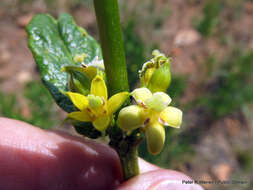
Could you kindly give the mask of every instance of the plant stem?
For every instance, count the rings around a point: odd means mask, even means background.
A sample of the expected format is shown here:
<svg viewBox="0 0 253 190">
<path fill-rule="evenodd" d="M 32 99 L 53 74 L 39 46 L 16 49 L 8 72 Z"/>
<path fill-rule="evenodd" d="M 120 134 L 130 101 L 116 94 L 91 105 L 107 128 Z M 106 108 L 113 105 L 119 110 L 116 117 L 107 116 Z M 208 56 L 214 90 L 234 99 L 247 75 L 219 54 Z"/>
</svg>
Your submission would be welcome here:
<svg viewBox="0 0 253 190">
<path fill-rule="evenodd" d="M 94 0 L 94 4 L 98 26 L 100 39 L 102 46 L 102 50 L 105 69 L 108 84 L 109 96 L 122 91 L 129 91 L 126 63 L 123 41 L 123 37 L 120 24 L 120 19 L 117 0 Z M 111 139 L 111 145 L 117 152 L 120 158 L 125 180 L 130 178 L 139 174 L 138 158 L 137 145 L 133 145 L 133 142 L 125 139 L 119 142 L 118 139 L 118 134 L 114 137 L 112 134 Z M 120 129 L 120 136 L 124 135 Z"/>
<path fill-rule="evenodd" d="M 129 89 L 127 75 L 126 62 L 124 49 L 123 42 L 123 37 L 120 24 L 120 19 L 118 7 L 118 0 L 94 0 L 94 4 L 96 15 L 98 26 L 100 39 L 102 46 L 102 50 L 105 68 L 109 90 L 109 94 L 112 95 L 118 92 L 124 91 L 128 91 Z"/>
<path fill-rule="evenodd" d="M 120 159 L 123 171 L 125 180 L 126 180 L 139 174 L 138 157 L 138 155 L 137 146 L 132 146 L 134 147 L 130 147 L 130 148 L 126 154 L 121 155 L 120 151 L 119 153 Z"/>
</svg>

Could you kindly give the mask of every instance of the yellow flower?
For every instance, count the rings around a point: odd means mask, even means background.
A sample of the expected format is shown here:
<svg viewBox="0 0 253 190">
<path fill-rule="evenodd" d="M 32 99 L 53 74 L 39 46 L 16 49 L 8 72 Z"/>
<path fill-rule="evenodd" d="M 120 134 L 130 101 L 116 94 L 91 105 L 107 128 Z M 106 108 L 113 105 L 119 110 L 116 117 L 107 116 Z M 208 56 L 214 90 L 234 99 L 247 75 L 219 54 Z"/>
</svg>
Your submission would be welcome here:
<svg viewBox="0 0 253 190">
<path fill-rule="evenodd" d="M 177 108 L 171 106 L 167 106 L 171 103 L 171 98 L 167 94 L 163 92 L 157 92 L 152 94 L 149 89 L 145 88 L 139 88 L 134 90 L 131 94 L 137 103 L 137 105 L 133 105 L 123 108 L 120 112 L 118 118 L 118 123 L 121 128 L 126 131 L 133 130 L 139 128 L 143 129 L 145 133 L 149 152 L 153 154 L 158 154 L 162 149 L 164 144 L 165 138 L 165 131 L 164 126 L 170 126 L 175 128 L 179 128 L 181 124 L 182 120 L 182 111 Z"/>
<path fill-rule="evenodd" d="M 113 115 L 120 107 L 125 101 L 130 94 L 127 92 L 123 92 L 113 95 L 108 101 L 107 88 L 103 79 L 101 76 L 98 75 L 92 80 L 91 85 L 90 94 L 87 96 L 78 93 L 70 92 L 66 93 L 72 102 L 79 111 L 72 112 L 68 114 L 68 118 L 80 121 L 87 122 L 91 122 L 96 129 L 100 131 L 104 131 L 109 125 L 113 119 Z"/>
</svg>

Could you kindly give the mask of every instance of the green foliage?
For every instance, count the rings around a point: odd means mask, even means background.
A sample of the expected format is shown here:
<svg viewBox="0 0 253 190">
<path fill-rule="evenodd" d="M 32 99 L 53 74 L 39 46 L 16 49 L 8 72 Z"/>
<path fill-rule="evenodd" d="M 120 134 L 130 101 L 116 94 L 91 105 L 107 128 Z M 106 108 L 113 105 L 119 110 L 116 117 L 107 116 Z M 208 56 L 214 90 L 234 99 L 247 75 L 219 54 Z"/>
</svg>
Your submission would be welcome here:
<svg viewBox="0 0 253 190">
<path fill-rule="evenodd" d="M 86 56 L 84 63 L 88 64 L 92 62 L 97 56 L 100 60 L 102 56 L 100 47 L 94 39 L 88 35 L 84 29 L 77 26 L 74 22 L 71 16 L 67 14 L 62 14 L 57 22 L 55 19 L 48 15 L 44 14 L 36 15 L 28 25 L 26 29 L 28 34 L 28 43 L 29 47 L 38 66 L 41 74 L 42 79 L 45 85 L 49 90 L 58 105 L 64 110 L 70 112 L 74 110 L 73 105 L 67 97 L 59 91 L 66 91 L 69 78 L 67 74 L 61 71 L 61 67 L 68 65 L 82 65 L 78 62 L 74 62 L 73 58 L 77 55 L 84 53 Z"/>
<path fill-rule="evenodd" d="M 201 98 L 200 103 L 203 107 L 205 107 L 214 118 L 219 118 L 231 113 L 241 108 L 245 104 L 253 101 L 253 87 L 251 83 L 252 79 L 253 65 L 253 51 L 251 51 L 244 53 L 238 50 L 236 50 L 224 61 L 223 66 L 217 75 L 215 81 L 212 82 L 212 84 L 208 85 L 207 93 Z"/>
<path fill-rule="evenodd" d="M 178 105 L 179 103 L 179 99 L 182 95 L 183 94 L 187 84 L 186 83 L 186 78 L 183 76 L 177 75 L 173 75 L 172 78 L 171 83 L 167 91 L 167 92 L 172 99 L 174 104 Z"/>
<path fill-rule="evenodd" d="M 72 17 L 68 14 L 61 14 L 58 20 L 58 28 L 60 36 L 64 43 L 67 48 L 71 54 L 73 59 L 76 55 L 79 55 L 84 53 L 86 56 L 83 63 L 87 64 L 91 63 L 97 56 L 97 59 L 101 60 L 102 58 L 102 53 L 99 45 L 94 38 L 91 37 L 86 31 L 86 30 L 76 25 Z"/>
<path fill-rule="evenodd" d="M 145 55 L 144 57 L 145 49 L 145 44 L 137 33 L 135 33 L 135 25 L 136 25 L 134 20 L 130 20 L 123 28 L 124 37 L 125 53 L 126 53 L 127 65 L 130 88 L 133 89 L 136 84 L 136 81 L 138 81 L 138 70 L 140 70 L 142 65 L 145 61 Z"/>
<path fill-rule="evenodd" d="M 22 120 L 23 118 L 21 114 L 20 113 L 20 109 L 18 109 L 16 104 L 17 104 L 16 96 L 12 94 L 8 94 L 6 95 L 1 92 L 0 93 L 0 110 L 1 116 L 17 119 Z"/>
<path fill-rule="evenodd" d="M 26 85 L 24 92 L 24 96 L 29 102 L 29 108 L 31 109 L 32 117 L 27 120 L 27 122 L 45 129 L 46 128 L 50 128 L 60 123 L 60 119 L 56 109 L 54 106 L 54 102 L 48 91 L 41 82 L 31 82 Z"/>
<path fill-rule="evenodd" d="M 251 151 L 239 151 L 237 154 L 237 159 L 240 165 L 245 171 L 250 171 L 248 172 L 252 171 L 253 167 L 253 152 Z"/>
<path fill-rule="evenodd" d="M 220 13 L 222 10 L 224 5 L 222 1 L 218 0 L 209 0 L 205 5 L 203 9 L 203 18 L 196 24 L 196 28 L 203 36 L 208 37 L 214 32 L 214 28 L 217 27 L 218 24 L 220 19 L 219 17 Z"/>
<path fill-rule="evenodd" d="M 20 120 L 25 121 L 31 124 L 39 127 L 45 129 L 51 128 L 60 122 L 59 119 L 59 115 L 57 111 L 53 105 L 53 100 L 47 90 L 41 82 L 39 82 L 35 81 L 35 82 L 28 83 L 25 87 L 24 92 L 22 95 L 28 103 L 29 105 L 31 115 L 30 117 L 26 117 L 21 114 L 22 107 L 18 104 L 17 97 L 16 95 L 12 94 L 8 94 L 0 93 L 0 112 L 2 116 L 6 117 Z"/>
</svg>

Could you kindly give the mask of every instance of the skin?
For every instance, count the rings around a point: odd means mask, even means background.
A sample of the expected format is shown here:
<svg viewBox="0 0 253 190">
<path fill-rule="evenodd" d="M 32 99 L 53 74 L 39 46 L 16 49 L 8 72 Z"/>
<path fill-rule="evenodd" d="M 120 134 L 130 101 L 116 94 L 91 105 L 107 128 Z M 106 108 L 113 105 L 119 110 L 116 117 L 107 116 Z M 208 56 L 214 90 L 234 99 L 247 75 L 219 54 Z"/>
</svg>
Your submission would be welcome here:
<svg viewBox="0 0 253 190">
<path fill-rule="evenodd" d="M 81 190 L 139 190 L 153 190 L 157 189 L 162 190 L 164 189 L 169 190 L 201 190 L 202 188 L 198 186 L 182 185 L 182 179 L 191 180 L 187 175 L 171 170 L 165 170 L 148 163 L 143 160 L 139 159 L 141 174 L 125 182 L 122 181 L 122 173 L 119 159 L 114 150 L 107 146 L 88 139 L 77 137 L 58 131 L 46 131 L 32 126 L 23 122 L 0 117 L 0 189 L 17 190 Z M 176 180 L 180 181 L 180 184 L 170 183 Z"/>
</svg>

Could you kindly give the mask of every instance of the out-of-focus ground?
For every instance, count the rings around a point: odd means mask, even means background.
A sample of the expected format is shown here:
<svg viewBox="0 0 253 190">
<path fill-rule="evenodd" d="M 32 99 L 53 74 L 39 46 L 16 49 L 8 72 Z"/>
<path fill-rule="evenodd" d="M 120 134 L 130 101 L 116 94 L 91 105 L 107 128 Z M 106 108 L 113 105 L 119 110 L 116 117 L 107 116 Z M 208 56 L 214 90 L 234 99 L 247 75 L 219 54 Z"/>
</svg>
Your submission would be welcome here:
<svg viewBox="0 0 253 190">
<path fill-rule="evenodd" d="M 173 104 L 184 111 L 184 122 L 180 130 L 172 129 L 167 129 L 167 136 L 165 148 L 161 154 L 155 157 L 147 154 L 144 143 L 140 149 L 140 155 L 150 161 L 163 167 L 176 169 L 186 173 L 196 180 L 217 181 L 237 180 L 246 182 L 242 184 L 229 184 L 223 185 L 207 184 L 203 185 L 206 189 L 223 190 L 250 190 L 253 186 L 253 120 L 252 113 L 253 87 L 252 83 L 253 65 L 253 0 L 202 0 L 152 0 L 140 1 L 130 0 L 126 1 L 120 0 L 121 19 L 125 38 L 125 44 L 131 87 L 136 87 L 137 71 L 146 60 L 150 59 L 152 49 L 157 48 L 172 57 L 171 67 L 173 75 L 172 83 L 168 91 L 173 99 Z M 43 128 L 57 127 L 65 116 L 56 105 L 40 81 L 38 72 L 30 51 L 27 47 L 25 27 L 34 14 L 47 12 L 56 17 L 62 12 L 68 12 L 73 15 L 77 23 L 85 28 L 91 34 L 97 38 L 97 27 L 92 2 L 87 0 L 77 0 L 73 1 L 61 0 L 54 1 L 46 0 L 0 0 L 0 115 L 23 120 Z"/>
</svg>

